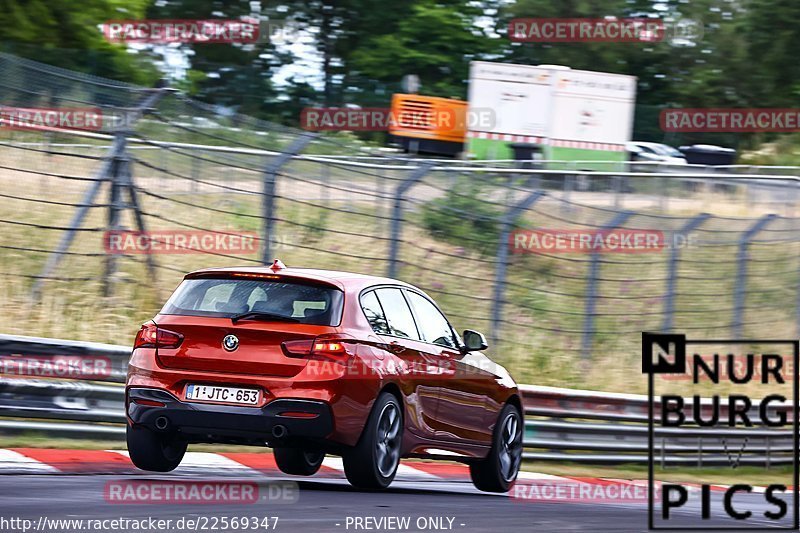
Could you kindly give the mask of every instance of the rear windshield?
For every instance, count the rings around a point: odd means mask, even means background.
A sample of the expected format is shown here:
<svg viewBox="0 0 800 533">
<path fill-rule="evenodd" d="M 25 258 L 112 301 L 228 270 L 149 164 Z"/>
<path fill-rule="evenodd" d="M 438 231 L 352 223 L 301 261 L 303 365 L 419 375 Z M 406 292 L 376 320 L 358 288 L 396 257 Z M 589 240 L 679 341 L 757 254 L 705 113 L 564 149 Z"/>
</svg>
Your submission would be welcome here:
<svg viewBox="0 0 800 533">
<path fill-rule="evenodd" d="M 288 317 L 305 324 L 337 326 L 340 322 L 343 304 L 343 292 L 335 288 L 325 286 L 278 281 L 243 279 L 212 279 L 205 278 L 184 280 L 161 310 L 161 314 L 218 317 L 230 317 L 249 312 L 261 312 Z"/>
</svg>

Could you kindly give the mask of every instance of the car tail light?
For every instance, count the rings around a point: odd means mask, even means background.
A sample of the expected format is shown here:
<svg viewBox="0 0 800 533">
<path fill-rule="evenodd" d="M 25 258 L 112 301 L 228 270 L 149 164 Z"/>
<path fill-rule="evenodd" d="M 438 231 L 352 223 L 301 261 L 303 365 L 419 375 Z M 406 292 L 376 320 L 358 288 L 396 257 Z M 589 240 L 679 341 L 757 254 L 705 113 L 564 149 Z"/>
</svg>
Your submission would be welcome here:
<svg viewBox="0 0 800 533">
<path fill-rule="evenodd" d="M 285 355 L 289 357 L 294 357 L 298 358 L 310 356 L 314 346 L 314 342 L 313 338 L 308 340 L 300 340 L 286 341 L 282 343 L 282 349 Z"/>
<path fill-rule="evenodd" d="M 311 360 L 332 361 L 337 363 L 344 364 L 355 354 L 354 346 L 356 342 L 355 338 L 351 336 L 343 334 L 328 334 L 321 335 L 312 340 L 310 339 L 288 341 L 282 342 L 282 350 L 287 357 L 300 358 L 305 358 Z"/>
<path fill-rule="evenodd" d="M 138 398 L 135 398 L 131 401 L 134 403 L 140 405 L 155 407 L 166 407 L 166 403 L 154 400 Z"/>
<path fill-rule="evenodd" d="M 285 411 L 278 414 L 278 416 L 292 418 L 309 419 L 316 418 L 320 415 L 318 413 L 314 413 L 301 411 Z"/>
<path fill-rule="evenodd" d="M 160 328 L 153 323 L 146 323 L 141 328 L 136 337 L 134 345 L 134 349 L 139 348 L 177 348 L 182 342 L 184 337 L 181 334 Z"/>
</svg>

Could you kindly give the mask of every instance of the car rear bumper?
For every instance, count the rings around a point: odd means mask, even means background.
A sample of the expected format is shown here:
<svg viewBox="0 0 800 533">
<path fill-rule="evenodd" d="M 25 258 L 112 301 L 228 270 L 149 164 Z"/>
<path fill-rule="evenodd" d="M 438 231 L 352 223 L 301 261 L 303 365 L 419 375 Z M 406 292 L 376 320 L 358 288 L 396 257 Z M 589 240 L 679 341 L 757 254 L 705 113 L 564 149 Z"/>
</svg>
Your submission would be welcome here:
<svg viewBox="0 0 800 533">
<path fill-rule="evenodd" d="M 164 390 L 147 388 L 130 388 L 128 392 L 127 413 L 131 423 L 145 426 L 155 431 L 174 431 L 202 441 L 206 437 L 257 440 L 265 442 L 294 438 L 324 439 L 333 432 L 333 418 L 329 404 L 320 401 L 299 399 L 275 399 L 262 408 L 183 402 Z M 139 404 L 136 399 L 145 403 L 160 402 L 163 406 Z"/>
</svg>

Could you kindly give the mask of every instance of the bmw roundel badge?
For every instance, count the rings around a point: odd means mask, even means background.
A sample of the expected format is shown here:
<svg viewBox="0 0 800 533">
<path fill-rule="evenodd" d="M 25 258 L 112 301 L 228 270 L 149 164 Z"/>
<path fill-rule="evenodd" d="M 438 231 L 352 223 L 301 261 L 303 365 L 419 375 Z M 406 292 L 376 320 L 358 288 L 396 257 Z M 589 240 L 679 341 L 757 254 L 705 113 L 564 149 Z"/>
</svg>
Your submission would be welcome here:
<svg viewBox="0 0 800 533">
<path fill-rule="evenodd" d="M 237 349 L 239 345 L 239 340 L 236 336 L 231 334 L 224 337 L 223 342 L 222 341 L 223 346 L 226 351 L 233 351 Z"/>
</svg>

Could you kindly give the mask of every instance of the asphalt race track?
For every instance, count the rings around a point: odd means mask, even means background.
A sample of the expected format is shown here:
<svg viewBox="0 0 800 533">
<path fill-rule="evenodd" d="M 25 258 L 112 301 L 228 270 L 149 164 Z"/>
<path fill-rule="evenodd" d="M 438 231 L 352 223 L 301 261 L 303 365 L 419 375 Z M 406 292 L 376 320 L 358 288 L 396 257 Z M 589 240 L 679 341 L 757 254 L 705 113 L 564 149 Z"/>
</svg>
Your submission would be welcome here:
<svg viewBox="0 0 800 533">
<path fill-rule="evenodd" d="M 269 521 L 269 530 L 293 532 L 362 531 L 436 531 L 451 530 L 491 532 L 514 531 L 610 531 L 621 532 L 646 531 L 646 504 L 637 502 L 628 504 L 536 503 L 515 501 L 507 496 L 479 493 L 466 481 L 399 481 L 386 492 L 366 492 L 353 489 L 342 479 L 290 478 L 298 489 L 295 500 L 290 503 L 205 504 L 145 503 L 110 503 L 106 497 L 109 484 L 174 481 L 215 482 L 229 479 L 223 475 L 169 474 L 155 476 L 143 475 L 94 474 L 76 475 L 0 474 L 0 516 L 6 519 L 16 518 L 32 520 L 30 531 L 70 531 L 53 527 L 38 529 L 40 519 L 111 519 L 124 518 L 142 520 L 151 517 L 176 521 L 204 517 L 278 517 L 277 525 Z M 409 527 L 379 527 L 378 517 L 409 517 Z M 763 501 L 760 495 L 743 495 L 739 504 L 751 503 L 754 512 Z M 265 476 L 258 477 L 258 483 L 286 483 L 291 476 Z M 724 527 L 733 525 L 715 514 L 704 526 Z M 205 531 L 243 531 L 233 527 L 212 529 L 209 521 Z M 698 511 L 696 507 L 688 509 L 685 519 L 695 518 Z M 179 529 L 174 526 L 163 531 L 205 530 L 201 527 Z M 3 532 L 23 531 L 4 523 Z M 135 531 L 122 527 L 105 531 Z M 356 527 L 354 519 L 362 517 L 361 527 Z M 231 480 L 254 479 L 232 476 Z"/>
</svg>

